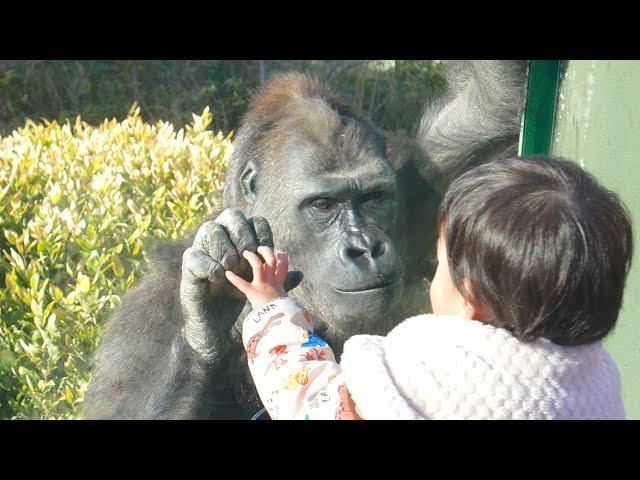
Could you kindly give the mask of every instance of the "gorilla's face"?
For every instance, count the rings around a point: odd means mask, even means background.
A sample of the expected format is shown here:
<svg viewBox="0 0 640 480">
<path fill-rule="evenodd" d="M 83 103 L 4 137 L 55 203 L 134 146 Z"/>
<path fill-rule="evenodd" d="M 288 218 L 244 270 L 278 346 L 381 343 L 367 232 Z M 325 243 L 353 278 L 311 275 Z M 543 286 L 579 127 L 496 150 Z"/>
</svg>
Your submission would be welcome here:
<svg viewBox="0 0 640 480">
<path fill-rule="evenodd" d="M 397 212 L 396 176 L 386 159 L 384 141 L 365 125 L 350 118 L 337 117 L 330 128 L 310 130 L 299 124 L 280 146 L 277 165 L 258 176 L 256 213 L 265 217 L 272 226 L 276 248 L 284 250 L 289 256 L 292 268 L 304 272 L 304 282 L 292 293 L 320 323 L 318 332 L 323 332 L 324 328 L 349 335 L 363 331 L 372 332 L 377 321 L 383 318 L 397 303 L 403 291 L 402 264 L 393 241 Z"/>
</svg>

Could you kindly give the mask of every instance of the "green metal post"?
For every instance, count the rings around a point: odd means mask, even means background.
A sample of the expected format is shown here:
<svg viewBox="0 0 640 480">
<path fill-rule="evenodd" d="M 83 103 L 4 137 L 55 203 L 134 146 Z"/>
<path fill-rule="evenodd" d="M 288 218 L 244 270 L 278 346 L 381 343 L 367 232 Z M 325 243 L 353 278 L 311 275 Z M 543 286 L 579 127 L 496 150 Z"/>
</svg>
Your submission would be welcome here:
<svg viewBox="0 0 640 480">
<path fill-rule="evenodd" d="M 519 155 L 550 154 L 556 104 L 561 62 L 557 60 L 531 60 L 529 67 L 529 76 L 527 97 L 519 151 Z"/>
</svg>

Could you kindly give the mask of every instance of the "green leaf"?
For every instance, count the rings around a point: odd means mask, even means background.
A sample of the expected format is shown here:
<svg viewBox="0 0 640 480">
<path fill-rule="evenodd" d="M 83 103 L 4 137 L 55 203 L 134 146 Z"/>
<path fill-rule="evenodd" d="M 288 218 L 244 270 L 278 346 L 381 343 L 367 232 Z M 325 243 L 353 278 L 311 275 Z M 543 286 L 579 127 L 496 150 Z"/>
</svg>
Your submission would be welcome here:
<svg viewBox="0 0 640 480">
<path fill-rule="evenodd" d="M 4 370 L 9 368 L 13 365 L 17 358 L 13 352 L 9 350 L 2 350 L 0 353 L 0 370 Z"/>
<path fill-rule="evenodd" d="M 117 256 L 113 256 L 111 263 L 111 266 L 113 271 L 116 276 L 121 277 L 124 273 L 124 268 L 122 264 Z"/>
<path fill-rule="evenodd" d="M 15 246 L 18 242 L 19 237 L 17 233 L 13 231 L 9 230 L 4 230 L 4 235 L 7 240 L 10 244 Z"/>
<path fill-rule="evenodd" d="M 67 384 L 66 386 L 65 384 L 64 392 L 65 400 L 71 405 L 73 405 L 74 402 L 73 393 Z"/>
<path fill-rule="evenodd" d="M 25 269 L 25 263 L 22 257 L 12 248 L 10 250 L 11 257 L 14 261 L 19 271 L 24 271 Z"/>
<path fill-rule="evenodd" d="M 76 290 L 81 293 L 87 293 L 91 287 L 91 283 L 89 277 L 80 272 L 79 272 L 77 276 L 76 283 Z"/>
</svg>

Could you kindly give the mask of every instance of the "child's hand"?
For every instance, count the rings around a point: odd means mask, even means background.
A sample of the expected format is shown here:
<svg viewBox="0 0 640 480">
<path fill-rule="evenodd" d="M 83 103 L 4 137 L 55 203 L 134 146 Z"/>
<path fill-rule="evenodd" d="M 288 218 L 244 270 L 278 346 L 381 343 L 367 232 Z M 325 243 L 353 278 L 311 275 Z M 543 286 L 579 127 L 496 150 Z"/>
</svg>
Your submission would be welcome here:
<svg viewBox="0 0 640 480">
<path fill-rule="evenodd" d="M 262 246 L 257 249 L 266 261 L 263 263 L 259 256 L 249 251 L 244 251 L 242 255 L 248 261 L 252 268 L 253 274 L 253 281 L 249 283 L 236 274 L 230 271 L 226 271 L 225 274 L 230 283 L 240 290 L 247 298 L 254 309 L 276 298 L 287 296 L 283 285 L 288 269 L 288 258 L 284 253 L 278 252 L 275 256 L 272 249 L 266 246 Z"/>
</svg>

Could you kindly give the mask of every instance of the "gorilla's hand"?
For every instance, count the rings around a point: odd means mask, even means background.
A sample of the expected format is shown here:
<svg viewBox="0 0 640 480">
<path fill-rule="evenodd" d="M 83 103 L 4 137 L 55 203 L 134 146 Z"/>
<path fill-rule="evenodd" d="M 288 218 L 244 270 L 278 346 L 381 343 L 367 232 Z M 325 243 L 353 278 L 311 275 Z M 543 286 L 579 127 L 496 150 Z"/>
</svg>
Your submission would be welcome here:
<svg viewBox="0 0 640 480">
<path fill-rule="evenodd" d="M 260 245 L 265 245 L 273 248 L 273 239 L 270 227 L 265 219 L 257 216 L 248 219 L 237 209 L 226 209 L 215 220 L 204 223 L 197 232 L 192 246 L 184 252 L 182 266 L 182 277 L 180 287 L 180 297 L 184 320 L 183 333 L 188 344 L 208 362 L 214 362 L 220 359 L 224 353 L 230 330 L 240 313 L 245 302 L 245 297 L 230 284 L 224 274 L 227 269 L 248 279 L 250 275 L 249 264 L 240 255 L 245 249 L 255 253 Z M 291 272 L 284 287 L 294 288 L 301 280 L 300 272 Z"/>
</svg>

